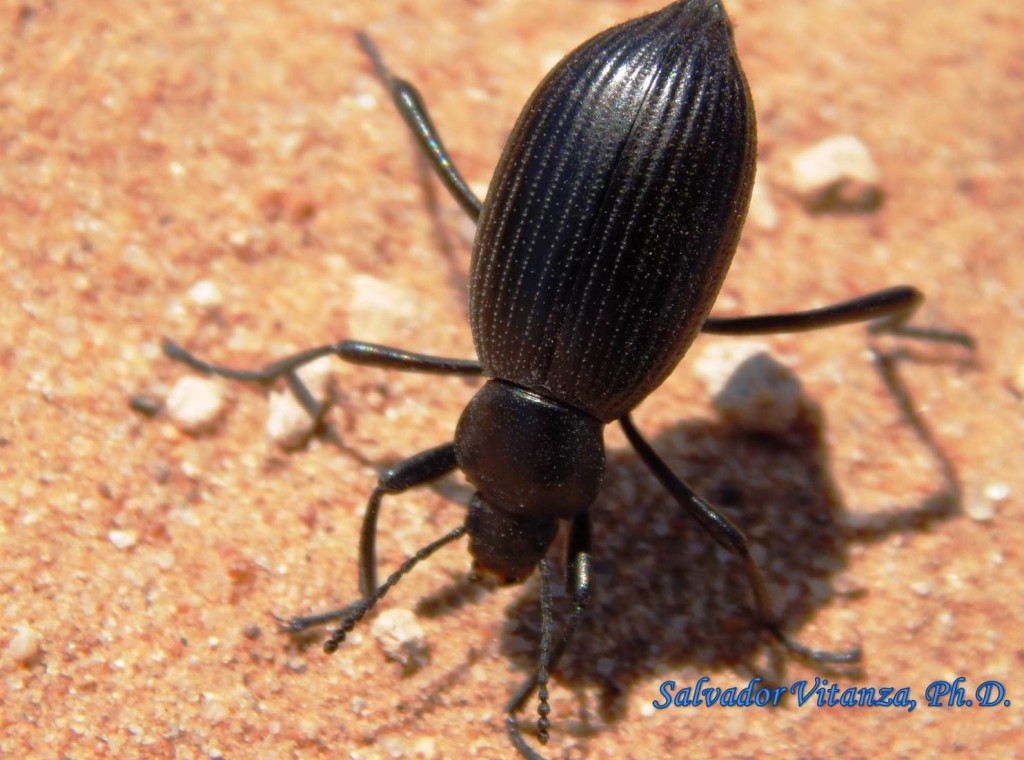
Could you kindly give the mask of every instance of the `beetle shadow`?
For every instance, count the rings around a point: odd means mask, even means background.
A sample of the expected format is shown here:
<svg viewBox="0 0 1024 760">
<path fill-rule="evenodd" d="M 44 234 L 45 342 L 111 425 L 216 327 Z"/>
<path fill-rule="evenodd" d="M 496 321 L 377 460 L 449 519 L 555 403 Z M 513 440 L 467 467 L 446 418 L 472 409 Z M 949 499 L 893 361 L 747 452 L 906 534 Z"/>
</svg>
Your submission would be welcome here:
<svg viewBox="0 0 1024 760">
<path fill-rule="evenodd" d="M 680 672 L 701 675 L 737 668 L 772 679 L 783 675 L 774 668 L 766 675 L 755 662 L 769 647 L 769 636 L 755 621 L 751 591 L 741 562 L 724 550 L 664 491 L 637 455 L 630 449 L 611 451 L 602 494 L 593 508 L 593 567 L 590 602 L 577 635 L 557 667 L 557 682 L 581 695 L 581 714 L 585 726 L 592 706 L 604 723 L 619 719 L 625 710 L 625 697 L 636 683 L 653 676 L 687 682 Z M 959 491 L 952 468 L 919 420 L 909 419 L 912 428 L 931 443 L 949 487 L 918 504 L 893 508 L 864 522 L 846 507 L 831 473 L 822 416 L 811 409 L 797 429 L 783 437 L 748 434 L 711 420 L 686 420 L 664 431 L 651 442 L 669 467 L 742 529 L 764 574 L 776 613 L 786 633 L 815 649 L 849 650 L 859 643 L 855 628 L 842 640 L 824 641 L 802 632 L 803 624 L 822 608 L 834 604 L 833 579 L 846 567 L 850 540 L 871 540 L 950 517 L 959 511 Z M 538 586 L 536 582 L 509 610 L 501 650 L 526 675 L 536 670 L 540 633 Z M 561 584 L 553 584 L 556 610 L 568 610 L 570 603 Z M 597 686 L 598 704 L 587 705 L 582 689 Z M 523 720 L 529 723 L 534 701 L 523 710 Z M 567 617 L 556 617 L 559 628 Z"/>
</svg>

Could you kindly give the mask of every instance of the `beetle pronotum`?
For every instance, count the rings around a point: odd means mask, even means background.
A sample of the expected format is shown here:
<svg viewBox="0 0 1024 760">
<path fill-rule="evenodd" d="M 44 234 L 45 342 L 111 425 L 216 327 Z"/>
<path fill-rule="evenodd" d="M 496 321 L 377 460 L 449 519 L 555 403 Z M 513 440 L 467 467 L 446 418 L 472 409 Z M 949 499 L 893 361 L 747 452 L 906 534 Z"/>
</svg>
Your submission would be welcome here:
<svg viewBox="0 0 1024 760">
<path fill-rule="evenodd" d="M 340 620 L 324 647 L 332 652 L 354 626 L 411 567 L 441 547 L 467 534 L 475 573 L 491 573 L 504 582 L 520 582 L 539 566 L 542 580 L 542 640 L 537 669 L 507 706 L 509 732 L 520 753 L 537 756 L 520 734 L 514 715 L 536 690 L 539 694 L 538 738 L 548 741 L 547 674 L 571 640 L 591 594 L 590 508 L 601 485 L 605 461 L 603 429 L 617 420 L 639 457 L 691 517 L 744 564 L 761 626 L 790 650 L 821 661 L 856 660 L 857 651 L 831 653 L 809 649 L 787 637 L 770 604 L 768 590 L 742 532 L 670 471 L 630 420 L 630 411 L 669 376 L 697 334 L 742 335 L 804 331 L 873 319 L 870 330 L 970 344 L 963 334 L 912 329 L 904 324 L 923 298 L 916 288 L 901 286 L 812 311 L 738 318 L 708 317 L 737 245 L 753 184 L 756 143 L 754 110 L 725 13 L 719 0 L 681 0 L 662 10 L 604 31 L 566 56 L 537 87 L 512 130 L 484 201 L 477 198 L 454 166 L 415 87 L 392 74 L 368 38 L 358 36 L 403 117 L 450 193 L 477 225 L 471 264 L 470 319 L 478 360 L 446 359 L 346 339 L 309 350 L 256 371 L 237 371 L 203 362 L 167 340 L 166 354 L 201 371 L 266 384 L 285 377 L 312 415 L 321 413 L 294 373 L 304 363 L 328 354 L 371 367 L 487 378 L 460 418 L 452 441 L 421 452 L 383 472 L 370 498 L 361 533 L 359 570 L 360 600 L 340 610 L 288 621 L 290 632 Z M 460 468 L 475 489 L 465 522 L 407 559 L 383 584 L 378 582 L 375 547 L 377 519 L 383 498 L 432 481 Z M 569 524 L 567 583 L 573 611 L 560 637 L 552 633 L 550 572 L 545 555 L 563 520 Z"/>
</svg>

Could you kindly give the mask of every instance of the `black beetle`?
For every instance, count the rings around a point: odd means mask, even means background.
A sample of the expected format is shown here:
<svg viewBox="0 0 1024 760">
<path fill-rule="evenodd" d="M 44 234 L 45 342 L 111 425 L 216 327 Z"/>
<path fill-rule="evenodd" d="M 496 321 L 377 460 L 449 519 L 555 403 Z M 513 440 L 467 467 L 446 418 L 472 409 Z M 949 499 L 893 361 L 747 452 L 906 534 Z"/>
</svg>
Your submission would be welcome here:
<svg viewBox="0 0 1024 760">
<path fill-rule="evenodd" d="M 303 352 L 253 372 L 210 365 L 165 340 L 165 353 L 199 370 L 241 380 L 269 383 L 284 377 L 313 415 L 322 413 L 295 374 L 297 367 L 326 354 L 373 367 L 488 378 L 460 418 L 453 441 L 416 455 L 383 472 L 368 504 L 360 538 L 360 601 L 341 610 L 286 621 L 289 632 L 341 619 L 324 648 L 330 652 L 404 573 L 438 548 L 468 533 L 475 572 L 489 572 L 504 582 L 519 582 L 540 566 L 542 585 L 542 641 L 538 669 L 507 706 L 509 734 L 522 754 L 536 757 L 519 732 L 513 715 L 537 689 L 540 695 L 538 735 L 547 741 L 547 673 L 573 636 L 590 593 L 590 507 L 599 492 L 605 463 L 603 426 L 617 420 L 640 457 L 683 508 L 720 544 L 743 560 L 761 625 L 790 650 L 823 661 L 856 660 L 858 651 L 831 653 L 808 649 L 786 637 L 772 611 L 764 581 L 741 532 L 671 472 L 631 423 L 629 413 L 671 373 L 698 333 L 745 335 L 802 331 L 873 319 L 870 330 L 970 344 L 967 335 L 907 328 L 904 323 L 923 298 L 914 287 L 896 287 L 822 309 L 742 318 L 713 318 L 708 316 L 734 254 L 751 195 L 756 153 L 755 113 L 725 12 L 718 0 L 681 0 L 657 12 L 604 31 L 566 56 L 535 90 L 510 135 L 484 202 L 478 200 L 455 168 L 415 88 L 390 73 L 368 37 L 358 36 L 402 115 L 454 198 L 478 224 L 471 263 L 470 318 L 478 361 L 437 358 L 354 341 L 342 341 Z M 382 498 L 439 478 L 460 468 L 475 488 L 465 523 L 408 559 L 384 584 L 378 584 L 375 553 L 376 523 Z M 562 520 L 570 521 L 566 579 L 574 608 L 561 638 L 553 645 L 547 552 Z"/>
</svg>

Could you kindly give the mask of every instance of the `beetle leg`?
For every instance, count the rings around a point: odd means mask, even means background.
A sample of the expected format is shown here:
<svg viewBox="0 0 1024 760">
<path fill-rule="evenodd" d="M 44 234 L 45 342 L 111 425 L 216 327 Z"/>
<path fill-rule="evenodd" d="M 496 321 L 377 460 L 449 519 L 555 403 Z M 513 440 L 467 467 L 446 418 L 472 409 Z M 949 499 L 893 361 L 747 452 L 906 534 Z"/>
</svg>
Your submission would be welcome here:
<svg viewBox="0 0 1024 760">
<path fill-rule="evenodd" d="M 480 216 L 482 204 L 455 166 L 431 118 L 419 92 L 412 84 L 394 75 L 388 68 L 374 43 L 363 32 L 357 32 L 356 37 L 359 44 L 370 59 L 378 76 L 388 89 L 396 107 L 430 164 L 452 196 L 472 220 L 476 221 Z"/>
<path fill-rule="evenodd" d="M 748 541 L 741 530 L 673 473 L 634 426 L 628 414 L 618 419 L 629 441 L 656 478 L 677 501 L 719 545 L 742 560 L 754 598 L 755 604 L 760 621 L 776 639 L 791 651 L 810 660 L 835 663 L 848 663 L 858 661 L 861 655 L 859 648 L 838 652 L 811 649 L 787 637 L 773 611 L 763 574 L 750 552 Z"/>
<path fill-rule="evenodd" d="M 547 702 L 547 684 L 549 671 L 554 668 L 574 636 L 590 598 L 591 564 L 591 526 L 589 513 L 585 512 L 574 518 L 571 525 L 567 551 L 567 591 L 573 602 L 573 611 L 556 647 L 551 648 L 549 631 L 543 632 L 540 656 L 537 672 L 527 679 L 506 706 L 506 726 L 511 740 L 521 754 L 529 760 L 543 760 L 526 742 L 520 731 L 514 713 L 523 707 L 536 689 L 540 692 L 538 736 L 542 743 L 547 743 L 547 730 L 550 724 L 547 717 L 550 711 Z M 542 587 L 542 607 L 551 600 L 545 601 L 545 589 Z M 542 583 L 546 586 L 545 569 L 542 566 Z M 549 628 L 550 614 L 543 622 L 545 628 Z"/>
<path fill-rule="evenodd" d="M 259 370 L 238 370 L 208 363 L 196 357 L 171 340 L 163 338 L 162 349 L 169 358 L 183 363 L 204 374 L 212 374 L 234 380 L 268 385 L 320 357 L 334 355 L 347 362 L 365 366 L 404 371 L 473 376 L 483 374 L 479 361 L 444 358 L 410 352 L 381 345 L 349 340 L 344 340 L 305 350 L 267 365 Z"/>
<path fill-rule="evenodd" d="M 328 440 L 341 448 L 346 448 L 331 425 L 323 426 L 323 418 L 330 405 L 318 403 L 296 372 L 302 366 L 324 356 L 334 355 L 349 363 L 388 369 L 429 373 L 473 376 L 482 374 L 481 364 L 474 360 L 451 359 L 426 355 L 359 341 L 345 340 L 309 349 L 254 370 L 240 370 L 213 364 L 200 359 L 169 339 L 164 338 L 161 345 L 165 355 L 204 374 L 210 374 L 238 381 L 255 383 L 267 386 L 283 377 L 296 398 L 315 422 L 318 428 L 322 426 Z"/>
<path fill-rule="evenodd" d="M 954 343 L 969 348 L 974 348 L 974 340 L 964 333 L 907 326 L 906 322 L 925 298 L 917 289 L 909 286 L 897 286 L 824 307 L 800 312 L 739 317 L 709 317 L 702 326 L 702 333 L 722 335 L 753 335 L 801 332 L 866 321 L 870 322 L 868 329 L 871 334 L 885 333 L 918 339 Z"/>
<path fill-rule="evenodd" d="M 354 615 L 378 590 L 376 552 L 377 520 L 384 494 L 397 494 L 440 478 L 457 468 L 454 443 L 448 443 L 419 453 L 384 471 L 368 502 L 360 534 L 359 584 L 362 599 L 345 607 L 311 616 L 297 617 L 278 621 L 283 632 L 296 633 Z"/>
</svg>

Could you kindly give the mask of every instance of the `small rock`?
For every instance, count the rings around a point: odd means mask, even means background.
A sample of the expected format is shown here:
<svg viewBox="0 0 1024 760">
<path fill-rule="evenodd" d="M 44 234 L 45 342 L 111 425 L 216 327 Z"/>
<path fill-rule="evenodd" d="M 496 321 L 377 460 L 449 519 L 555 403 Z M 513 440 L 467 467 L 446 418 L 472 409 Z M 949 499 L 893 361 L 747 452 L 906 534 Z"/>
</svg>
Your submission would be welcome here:
<svg viewBox="0 0 1024 760">
<path fill-rule="evenodd" d="M 744 431 L 781 435 L 791 429 L 801 413 L 803 405 L 803 392 L 799 381 L 790 369 L 765 353 L 759 353 L 747 359 L 738 367 L 712 401 L 717 412 L 725 423 Z"/>
<path fill-rule="evenodd" d="M 1009 485 L 1003 482 L 995 481 L 982 485 L 978 484 L 966 490 L 964 505 L 964 512 L 971 519 L 977 522 L 984 523 L 992 521 L 996 517 L 999 510 L 999 505 L 1008 499 L 1011 493 Z"/>
<path fill-rule="evenodd" d="M 284 449 L 293 449 L 301 447 L 313 431 L 315 421 L 306 411 L 292 394 L 286 391 L 275 391 L 270 394 L 268 402 L 269 408 L 266 424 L 267 436 L 277 445 Z"/>
<path fill-rule="evenodd" d="M 123 530 L 110 530 L 107 535 L 109 541 L 118 549 L 126 549 L 135 545 L 137 541 L 137 536 L 135 532 Z"/>
<path fill-rule="evenodd" d="M 995 504 L 990 499 L 979 497 L 968 498 L 964 508 L 965 513 L 973 520 L 977 522 L 988 522 L 995 518 L 996 512 Z"/>
<path fill-rule="evenodd" d="M 695 377 L 700 380 L 710 395 L 717 394 L 740 365 L 754 355 L 768 351 L 769 345 L 762 341 L 736 339 L 722 342 L 713 342 L 701 347 L 700 353 L 692 363 L 692 371 Z"/>
<path fill-rule="evenodd" d="M 372 624 L 370 633 L 377 641 L 386 657 L 402 664 L 406 670 L 414 670 L 426 663 L 428 652 L 423 629 L 417 621 L 413 612 L 407 609 L 391 609 L 380 614 Z"/>
<path fill-rule="evenodd" d="M 164 401 L 160 396 L 154 393 L 144 391 L 130 396 L 128 400 L 129 407 L 134 411 L 148 418 L 152 418 L 159 414 L 163 407 Z"/>
<path fill-rule="evenodd" d="M 421 736 L 413 741 L 412 745 L 412 749 L 414 757 L 431 759 L 439 756 L 436 744 L 436 739 L 432 736 Z"/>
<path fill-rule="evenodd" d="M 283 448 L 290 449 L 302 446 L 313 431 L 316 422 L 307 412 L 291 392 L 286 389 L 270 393 L 269 401 L 269 411 L 266 424 L 267 435 L 274 443 Z M 328 401 L 331 389 L 332 371 L 330 357 L 322 357 L 298 369 L 296 373 L 317 403 L 322 405 Z"/>
<path fill-rule="evenodd" d="M 992 482 L 985 486 L 984 491 L 984 496 L 994 502 L 1000 502 L 1006 500 L 1010 494 L 1010 488 L 1007 484 L 1000 482 Z"/>
<path fill-rule="evenodd" d="M 197 282 L 189 289 L 188 294 L 189 299 L 197 306 L 206 311 L 211 311 L 216 309 L 222 305 L 224 300 L 221 292 L 214 283 L 208 280 L 202 280 Z"/>
<path fill-rule="evenodd" d="M 770 195 L 767 183 L 764 179 L 764 168 L 758 164 L 755 183 L 753 187 L 748 213 L 748 220 L 756 227 L 762 230 L 768 231 L 776 229 L 779 223 L 779 215 Z"/>
<path fill-rule="evenodd" d="M 169 418 L 177 427 L 185 432 L 194 434 L 207 431 L 213 428 L 223 413 L 226 405 L 226 396 L 223 384 L 213 379 L 189 376 L 178 381 L 172 389 L 166 401 L 166 407 Z"/>
<path fill-rule="evenodd" d="M 38 656 L 41 650 L 41 637 L 37 632 L 26 626 L 19 626 L 16 634 L 8 643 L 6 650 L 6 655 L 17 663 L 25 664 Z"/>
<path fill-rule="evenodd" d="M 881 173 L 865 145 L 855 137 L 848 135 L 840 135 L 822 141 L 794 156 L 791 162 L 792 187 L 808 209 L 814 211 L 863 211 L 875 209 L 880 205 L 882 197 Z"/>
</svg>

